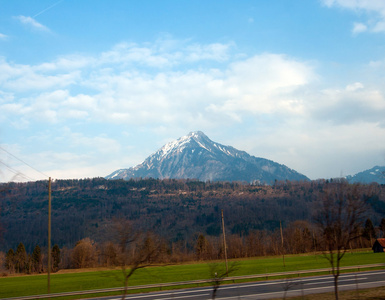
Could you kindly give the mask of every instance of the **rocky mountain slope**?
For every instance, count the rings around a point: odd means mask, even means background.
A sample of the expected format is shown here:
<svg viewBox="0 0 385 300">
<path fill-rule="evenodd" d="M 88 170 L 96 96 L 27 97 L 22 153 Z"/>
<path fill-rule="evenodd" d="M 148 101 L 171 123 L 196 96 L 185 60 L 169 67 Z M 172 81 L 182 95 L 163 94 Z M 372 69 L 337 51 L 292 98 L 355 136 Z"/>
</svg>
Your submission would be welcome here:
<svg viewBox="0 0 385 300">
<path fill-rule="evenodd" d="M 272 184 L 276 181 L 280 181 L 284 180 L 295 181 L 309 180 L 307 177 L 291 169 L 286 166 L 267 159 L 252 156 L 243 151 L 238 150 L 230 146 L 224 146 L 209 139 L 204 133 L 199 131 L 191 133 L 165 145 L 139 165 L 128 169 L 120 169 L 105 177 L 109 179 L 151 178 L 166 179 L 164 178 L 184 179 L 197 179 L 203 181 L 244 181 L 249 183 L 256 182 L 266 184 Z"/>
</svg>

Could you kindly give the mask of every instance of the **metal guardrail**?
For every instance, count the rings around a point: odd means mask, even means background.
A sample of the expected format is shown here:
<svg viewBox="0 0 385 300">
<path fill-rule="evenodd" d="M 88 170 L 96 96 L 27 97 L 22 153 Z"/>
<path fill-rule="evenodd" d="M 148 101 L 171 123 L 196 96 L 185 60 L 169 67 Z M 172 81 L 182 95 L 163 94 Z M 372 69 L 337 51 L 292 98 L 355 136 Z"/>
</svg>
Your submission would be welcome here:
<svg viewBox="0 0 385 300">
<path fill-rule="evenodd" d="M 120 287 L 116 288 L 112 288 L 92 290 L 71 292 L 55 293 L 39 295 L 35 295 L 22 297 L 4 298 L 0 299 L 1 300 L 27 300 L 40 299 L 55 298 L 69 296 L 74 296 L 92 294 L 106 293 L 113 292 L 120 292 L 124 290 L 124 287 Z M 251 279 L 275 277 L 283 276 L 296 275 L 300 278 L 300 274 L 322 273 L 328 272 L 330 274 L 333 270 L 330 268 L 325 268 L 323 269 L 318 269 L 295 271 L 260 274 L 237 276 L 223 278 L 222 281 L 231 281 Z M 178 282 L 171 282 L 167 283 L 153 284 L 134 286 L 128 286 L 126 290 L 132 290 L 147 289 L 156 288 L 161 289 L 164 287 L 180 286 L 193 285 L 197 285 L 207 283 L 211 283 L 215 280 L 211 279 L 203 279 L 201 280 L 197 280 Z M 360 265 L 356 266 L 340 267 L 340 271 L 343 270 L 355 270 L 359 271 L 363 269 L 373 268 L 380 267 L 385 267 L 385 264 L 370 264 L 368 265 Z"/>
</svg>

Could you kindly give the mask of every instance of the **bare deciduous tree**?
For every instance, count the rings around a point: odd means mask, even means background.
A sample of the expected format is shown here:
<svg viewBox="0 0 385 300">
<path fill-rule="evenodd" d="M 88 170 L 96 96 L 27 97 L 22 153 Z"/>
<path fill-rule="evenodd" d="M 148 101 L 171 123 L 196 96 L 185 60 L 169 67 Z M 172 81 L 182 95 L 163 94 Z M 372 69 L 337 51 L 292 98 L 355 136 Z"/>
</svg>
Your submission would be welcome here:
<svg viewBox="0 0 385 300">
<path fill-rule="evenodd" d="M 216 297 L 217 292 L 225 277 L 226 277 L 230 274 L 234 273 L 238 268 L 238 266 L 236 262 L 232 262 L 229 266 L 228 271 L 223 263 L 210 263 L 209 266 L 210 277 L 212 281 L 211 282 L 211 283 L 213 287 L 212 295 L 212 299 L 215 299 Z"/>
<path fill-rule="evenodd" d="M 350 242 L 360 236 L 360 228 L 363 222 L 363 216 L 365 209 L 365 201 L 360 190 L 361 186 L 358 184 L 351 185 L 343 181 L 339 182 L 326 184 L 320 198 L 321 202 L 321 206 L 315 218 L 318 227 L 320 231 L 321 243 L 324 248 L 324 257 L 329 261 L 334 278 L 335 294 L 335 298 L 338 299 L 338 281 L 340 273 L 340 264 L 343 257 L 350 247 Z"/>
<path fill-rule="evenodd" d="M 118 247 L 111 242 L 107 242 L 102 245 L 101 254 L 101 264 L 104 266 L 109 267 L 118 265 Z"/>
<path fill-rule="evenodd" d="M 124 288 L 122 296 L 122 300 L 125 299 L 128 289 L 129 278 L 139 269 L 141 269 L 157 263 L 161 263 L 161 261 L 165 248 L 161 240 L 149 232 L 143 233 L 138 232 L 133 229 L 130 222 L 126 220 L 118 220 L 120 221 L 115 221 L 114 228 L 116 238 L 119 245 L 119 251 L 118 258 L 120 266 L 122 270 Z"/>
<path fill-rule="evenodd" d="M 72 255 L 72 262 L 75 268 L 79 268 L 94 267 L 97 261 L 97 255 L 96 246 L 95 242 L 88 238 L 84 238 L 78 242 L 73 250 Z"/>
<path fill-rule="evenodd" d="M 283 288 L 284 292 L 283 296 L 283 300 L 286 299 L 288 291 L 292 288 L 301 284 L 302 286 L 302 282 L 300 282 L 293 280 L 290 278 L 285 278 L 284 282 L 283 283 Z M 303 292 L 303 287 L 302 289 L 302 294 Z M 303 299 L 303 296 L 302 297 Z"/>
<path fill-rule="evenodd" d="M 301 253 L 306 253 L 310 252 L 314 247 L 314 239 L 312 235 L 311 230 L 312 230 L 311 225 L 308 221 L 302 220 L 296 220 L 288 225 L 285 229 L 283 234 L 285 237 L 285 246 L 287 247 L 288 253 L 294 254 Z"/>
</svg>

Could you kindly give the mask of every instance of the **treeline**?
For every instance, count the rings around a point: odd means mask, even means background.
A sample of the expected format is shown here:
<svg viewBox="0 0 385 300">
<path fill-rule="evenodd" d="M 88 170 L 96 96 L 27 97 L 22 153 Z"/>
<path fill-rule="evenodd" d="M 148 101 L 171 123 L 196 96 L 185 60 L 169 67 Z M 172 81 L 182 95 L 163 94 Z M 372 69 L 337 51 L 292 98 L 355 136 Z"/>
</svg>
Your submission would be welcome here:
<svg viewBox="0 0 385 300">
<path fill-rule="evenodd" d="M 172 179 L 162 180 L 151 179 L 133 180 L 108 180 L 101 178 L 75 180 L 55 180 L 52 184 L 52 243 L 68 249 L 74 248 L 77 242 L 88 237 L 100 246 L 109 239 L 109 226 L 117 219 L 130 220 L 137 231 L 145 232 L 150 231 L 167 241 L 171 250 L 181 243 L 191 255 L 198 233 L 203 234 L 209 242 L 215 244 L 215 240 L 220 238 L 221 230 L 221 209 L 224 213 L 227 235 L 246 243 L 246 239 L 256 234 L 265 236 L 263 243 L 266 247 L 265 253 L 272 253 L 272 249 L 277 248 L 274 243 L 269 241 L 282 224 L 283 228 L 287 228 L 297 220 L 303 220 L 309 224 L 314 223 L 314 213 L 319 205 L 320 195 L 327 186 L 338 184 L 339 180 L 322 180 L 306 182 L 277 182 L 272 186 L 253 185 L 236 182 L 203 182 L 191 180 L 176 180 Z M 2 184 L 0 191 L 0 226 L 3 230 L 0 242 L 0 251 L 6 252 L 11 248 L 16 249 L 21 240 L 24 244 L 27 252 L 32 253 L 37 243 L 43 248 L 47 247 L 48 181 L 36 181 L 38 182 Z M 378 225 L 385 214 L 385 186 L 376 184 L 370 185 L 357 185 L 357 190 L 367 201 L 366 217 L 370 219 Z M 242 248 L 242 253 L 251 252 Z M 309 225 L 310 236 L 312 231 Z"/>
<path fill-rule="evenodd" d="M 28 254 L 23 243 L 19 243 L 19 244 L 15 252 L 12 248 L 5 253 L 0 251 L 0 270 L 3 268 L 12 274 L 15 273 L 23 273 L 27 274 L 38 273 L 42 273 L 47 271 L 47 256 L 41 249 L 39 245 L 36 245 L 32 253 Z M 61 257 L 60 254 L 60 249 L 58 245 L 55 245 L 52 249 L 51 253 L 52 259 L 52 271 L 58 271 Z"/>
<path fill-rule="evenodd" d="M 52 249 L 52 271 L 56 272 L 60 269 L 67 269 L 122 266 L 122 252 L 126 251 L 124 243 L 132 241 L 129 252 L 129 256 L 134 256 L 136 252 L 148 252 L 152 248 L 158 249 L 158 255 L 147 264 L 166 263 L 177 263 L 191 261 L 203 261 L 224 259 L 224 244 L 222 236 L 209 236 L 202 233 L 196 233 L 190 241 L 168 241 L 152 233 L 137 233 L 130 231 L 127 235 L 116 229 L 116 224 L 127 222 L 126 220 L 115 220 L 109 231 L 114 240 L 110 240 L 98 243 L 88 237 L 77 242 L 73 248 L 64 247 L 60 248 L 55 244 Z M 274 255 L 307 253 L 325 251 L 325 246 L 322 242 L 322 234 L 315 225 L 303 220 L 299 220 L 289 224 L 282 232 L 280 231 L 255 230 L 244 236 L 232 234 L 226 236 L 227 255 L 229 259 L 243 258 Z M 8 273 L 41 273 L 47 271 L 47 249 L 42 250 L 36 245 L 32 253 L 28 254 L 23 244 L 20 242 L 16 250 L 10 249 L 5 253 L 0 251 L 0 270 L 4 269 Z M 383 237 L 385 233 L 385 219 L 383 218 L 378 226 L 374 226 L 371 220 L 367 219 L 362 227 L 360 236 L 349 244 L 350 249 L 371 247 L 376 237 Z"/>
</svg>

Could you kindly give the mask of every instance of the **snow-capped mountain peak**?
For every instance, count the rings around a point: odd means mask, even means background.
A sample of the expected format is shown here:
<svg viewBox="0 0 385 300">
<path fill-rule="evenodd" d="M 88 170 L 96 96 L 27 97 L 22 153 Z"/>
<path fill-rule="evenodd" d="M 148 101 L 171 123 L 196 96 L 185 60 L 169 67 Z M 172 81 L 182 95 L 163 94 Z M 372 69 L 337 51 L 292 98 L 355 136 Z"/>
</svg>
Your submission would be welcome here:
<svg viewBox="0 0 385 300">
<path fill-rule="evenodd" d="M 171 153 L 175 151 L 177 151 L 181 152 L 187 145 L 193 141 L 194 141 L 202 147 L 208 150 L 201 142 L 203 138 L 209 139 L 205 136 L 203 132 L 197 131 L 195 132 L 191 132 L 187 135 L 182 137 L 177 140 L 168 143 L 161 148 L 158 152 L 160 157 L 165 157 Z"/>
<path fill-rule="evenodd" d="M 161 148 L 142 163 L 133 168 L 118 170 L 105 178 L 112 179 L 122 178 L 126 179 L 138 177 L 167 178 L 183 178 L 198 179 L 204 181 L 208 180 L 221 181 L 246 181 L 248 182 L 257 181 L 265 183 L 271 183 L 275 180 L 309 180 L 306 176 L 272 161 L 252 156 L 243 151 L 240 151 L 230 146 L 225 146 L 211 140 L 201 131 L 195 131 L 174 141 L 168 143 Z"/>
</svg>

